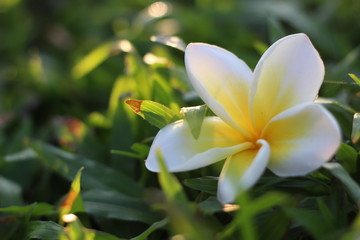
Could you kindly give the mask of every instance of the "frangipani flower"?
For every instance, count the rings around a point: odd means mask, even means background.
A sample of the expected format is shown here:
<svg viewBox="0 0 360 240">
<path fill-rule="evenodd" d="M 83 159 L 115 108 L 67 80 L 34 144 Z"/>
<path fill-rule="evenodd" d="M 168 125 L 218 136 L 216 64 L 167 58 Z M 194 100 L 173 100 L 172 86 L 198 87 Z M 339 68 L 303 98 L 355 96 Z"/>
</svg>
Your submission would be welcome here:
<svg viewBox="0 0 360 240">
<path fill-rule="evenodd" d="M 156 150 L 160 149 L 170 172 L 188 171 L 206 166 L 222 160 L 226 159 L 218 181 L 218 199 L 223 203 L 233 202 L 240 192 L 253 186 L 267 167 L 277 176 L 301 176 L 316 170 L 334 154 L 341 141 L 341 133 L 336 121 L 324 107 L 313 102 L 316 97 L 324 76 L 324 64 L 306 34 L 295 34 L 280 39 L 265 52 L 253 72 L 244 62 L 231 53 L 219 47 L 201 43 L 192 43 L 187 46 L 185 53 L 185 64 L 189 78 L 200 97 L 218 117 L 205 117 L 198 140 L 193 137 L 187 122 L 180 120 L 161 129 L 155 138 L 145 165 L 149 170 L 159 172 Z"/>
</svg>

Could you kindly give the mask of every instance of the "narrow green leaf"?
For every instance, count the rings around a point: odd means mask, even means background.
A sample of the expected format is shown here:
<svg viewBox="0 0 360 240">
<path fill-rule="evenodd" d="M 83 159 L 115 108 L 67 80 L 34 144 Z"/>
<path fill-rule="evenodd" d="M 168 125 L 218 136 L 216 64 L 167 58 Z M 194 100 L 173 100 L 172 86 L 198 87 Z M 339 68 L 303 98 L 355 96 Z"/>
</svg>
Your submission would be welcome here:
<svg viewBox="0 0 360 240">
<path fill-rule="evenodd" d="M 130 108 L 128 108 L 125 104 L 121 102 L 120 104 L 114 105 L 115 107 L 112 118 L 112 124 L 110 141 L 110 145 L 111 149 L 115 149 L 123 151 L 128 151 L 132 145 L 135 140 L 135 137 L 137 134 L 138 121 L 137 116 L 134 115 Z M 136 162 L 132 158 L 123 156 L 115 155 L 111 155 L 110 163 L 113 168 L 130 177 L 134 176 L 136 171 Z M 118 96 L 117 101 L 118 103 L 120 95 Z"/>
<path fill-rule="evenodd" d="M 327 224 L 334 226 L 336 221 L 334 214 L 332 212 L 326 204 L 323 198 L 316 198 L 316 202 L 320 212 Z"/>
<path fill-rule="evenodd" d="M 360 79 L 354 74 L 352 73 L 347 74 L 360 86 Z"/>
<path fill-rule="evenodd" d="M 149 207 L 143 200 L 136 198 L 127 196 L 119 192 L 95 189 L 87 191 L 82 194 L 83 199 L 85 208 L 88 213 L 98 216 L 115 219 L 130 221 L 137 221 L 144 222 L 149 224 L 153 222 L 159 220 L 157 216 Z"/>
<path fill-rule="evenodd" d="M 110 234 L 105 232 L 91 230 L 93 231 L 95 235 L 93 239 L 94 240 L 125 240 L 127 239 L 119 238 L 118 238 Z"/>
<path fill-rule="evenodd" d="M 167 125 L 180 119 L 180 115 L 177 113 L 161 104 L 151 101 L 145 100 L 141 105 L 140 111 L 144 114 L 144 118 L 151 123 L 159 128 L 161 128 Z"/>
<path fill-rule="evenodd" d="M 187 202 L 187 198 L 183 190 L 181 185 L 174 175 L 170 174 L 168 170 L 160 150 L 157 153 L 158 162 L 159 162 L 160 171 L 158 175 L 159 181 L 160 184 L 169 202 L 175 202 L 177 201 L 185 203 Z"/>
<path fill-rule="evenodd" d="M 233 220 L 223 231 L 221 234 L 222 234 L 222 238 L 227 238 L 233 235 L 239 229 L 241 229 L 241 233 L 242 239 L 253 240 L 257 239 L 257 235 L 254 223 L 254 217 L 251 204 L 251 200 L 250 200 L 247 192 L 242 192 L 238 197 L 237 202 L 240 206 L 241 210 L 236 212 L 235 218 Z"/>
<path fill-rule="evenodd" d="M 172 110 L 168 108 L 161 104 L 152 101 L 146 100 L 141 100 L 129 99 L 124 102 L 134 111 L 134 112 L 142 117 L 146 120 L 151 124 L 159 128 L 162 128 L 167 125 L 180 119 L 180 115 L 176 113 Z"/>
<path fill-rule="evenodd" d="M 358 141 L 360 138 L 360 113 L 355 113 L 353 117 L 353 122 L 352 126 L 351 139 L 353 143 L 359 142 Z"/>
<path fill-rule="evenodd" d="M 185 119 L 189 126 L 192 134 L 195 139 L 197 139 L 199 136 L 201 131 L 201 127 L 205 116 L 206 110 L 206 105 L 201 105 L 199 106 L 182 108 L 181 111 L 182 115 L 183 114 Z"/>
<path fill-rule="evenodd" d="M 291 192 L 298 193 L 303 192 L 307 194 L 323 195 L 323 194 L 331 192 L 331 189 L 328 184 L 331 181 L 327 179 L 321 179 L 321 180 L 316 177 L 308 176 L 301 177 L 283 178 L 275 177 L 272 176 L 268 177 L 264 177 L 260 179 L 259 183 L 259 190 L 266 191 L 272 190 L 273 188 L 284 190 L 291 193 Z"/>
<path fill-rule="evenodd" d="M 72 76 L 76 79 L 82 78 L 83 76 L 87 74 L 98 66 L 102 63 L 107 59 L 112 56 L 117 52 L 120 52 L 121 48 L 121 45 L 122 41 L 118 41 L 120 42 L 108 42 L 101 45 L 96 48 L 86 55 L 76 63 L 72 70 Z"/>
<path fill-rule="evenodd" d="M 257 51 L 259 55 L 262 55 L 269 47 L 268 45 L 261 41 L 254 41 L 253 46 L 253 48 Z"/>
<path fill-rule="evenodd" d="M 79 211 L 83 211 L 83 203 L 80 194 L 81 185 L 80 182 L 81 177 L 81 173 L 84 168 L 82 166 L 78 171 L 71 185 L 71 187 L 67 195 L 60 206 L 60 223 L 62 223 L 62 217 L 67 214 L 71 212 Z"/>
<path fill-rule="evenodd" d="M 337 159 L 344 167 L 349 173 L 353 173 L 356 172 L 356 167 L 358 154 L 356 150 L 352 147 L 344 143 L 342 143 L 336 154 L 336 157 Z"/>
<path fill-rule="evenodd" d="M 108 233 L 95 230 L 91 229 L 85 228 L 81 222 L 77 217 L 77 216 L 73 215 L 69 220 L 65 229 L 63 229 L 65 230 L 60 232 L 59 237 L 60 240 L 124 240 L 126 239 L 121 239 L 114 236 Z"/>
<path fill-rule="evenodd" d="M 179 112 L 180 109 L 176 102 L 176 95 L 177 95 L 174 88 L 173 83 L 169 84 L 174 80 L 169 79 L 169 76 L 162 73 L 160 69 L 154 69 L 154 70 L 150 77 L 153 83 L 152 89 L 153 91 L 152 95 L 153 101 L 157 102 L 161 102 L 163 104 L 167 106 L 171 109 L 176 112 Z"/>
<path fill-rule="evenodd" d="M 192 188 L 193 189 L 205 192 L 212 194 L 216 194 L 217 190 L 218 177 L 206 176 L 204 177 L 197 178 L 191 179 L 186 179 L 184 180 L 184 184 L 188 187 Z"/>
<path fill-rule="evenodd" d="M 332 114 L 334 116 L 341 127 L 342 133 L 345 137 L 346 139 L 351 138 L 352 125 L 353 119 L 353 115 L 358 112 L 351 107 L 353 106 L 349 106 L 338 102 L 325 99 L 320 99 L 316 100 L 316 102 L 324 104 L 324 105 Z"/>
<path fill-rule="evenodd" d="M 318 98 L 316 101 L 316 103 L 324 104 L 325 106 L 330 105 L 332 105 L 338 107 L 343 110 L 344 110 L 349 113 L 355 114 L 356 112 L 352 107 L 341 103 L 337 101 L 332 100 L 324 98 Z"/>
<path fill-rule="evenodd" d="M 270 41 L 273 43 L 277 41 L 279 39 L 285 36 L 285 31 L 279 20 L 273 16 L 270 16 L 268 19 L 268 26 L 270 38 Z"/>
<path fill-rule="evenodd" d="M 6 1 L 1 1 L 0 4 L 0 9 L 2 13 L 3 13 L 15 7 L 23 1 L 19 0 L 6 0 L 8 1 L 4 0 Z"/>
<path fill-rule="evenodd" d="M 167 200 L 167 212 L 170 218 L 170 225 L 171 229 L 175 234 L 179 234 L 183 235 L 185 239 L 213 239 L 214 233 L 212 233 L 211 229 L 204 227 L 196 216 L 194 206 L 186 200 L 187 198 L 183 190 L 181 185 L 174 175 L 170 174 L 167 169 L 166 165 L 160 151 L 160 149 L 157 153 L 157 157 L 159 162 L 160 170 L 158 176 L 159 182 L 163 190 Z"/>
<path fill-rule="evenodd" d="M 4 158 L 5 162 L 13 162 L 26 161 L 30 159 L 36 158 L 37 155 L 36 154 L 30 147 L 19 152 L 7 155 Z"/>
<path fill-rule="evenodd" d="M 140 155 L 138 154 L 126 151 L 118 150 L 111 150 L 112 155 L 113 154 L 116 154 L 129 157 L 131 158 L 142 159 Z"/>
<path fill-rule="evenodd" d="M 74 216 L 69 219 L 68 219 L 66 228 L 65 229 L 65 233 L 61 233 L 59 239 L 62 240 L 88 240 L 94 240 L 94 236 L 93 232 L 89 231 L 83 227 L 83 226 L 77 216 L 73 215 Z"/>
<path fill-rule="evenodd" d="M 56 212 L 55 211 L 55 207 L 52 205 L 45 203 L 32 203 L 34 204 L 23 206 L 12 206 L 4 208 L 0 208 L 0 212 L 8 213 L 25 214 L 30 212 L 32 216 L 41 216 Z"/>
<path fill-rule="evenodd" d="M 360 188 L 358 184 L 354 181 L 342 166 L 338 163 L 333 162 L 329 162 L 324 164 L 323 167 L 329 171 L 342 182 L 345 186 L 349 193 L 349 194 L 358 205 L 360 205 Z"/>
<path fill-rule="evenodd" d="M 326 235 L 328 232 L 332 230 L 332 227 L 324 221 L 323 216 L 317 211 L 305 209 L 286 208 L 284 209 L 286 213 L 286 214 L 294 220 L 294 221 L 305 229 L 310 233 L 313 238 L 318 239 L 322 239 L 322 237 Z"/>
<path fill-rule="evenodd" d="M 0 207 L 6 207 L 16 205 L 22 205 L 23 203 L 21 188 L 17 183 L 12 181 L 12 180 L 5 178 L 0 175 Z"/>
<path fill-rule="evenodd" d="M 148 156 L 150 149 L 150 147 L 148 145 L 140 143 L 134 143 L 131 147 L 131 149 L 137 153 L 138 153 L 139 157 L 140 155 L 142 159 L 144 159 Z"/>
<path fill-rule="evenodd" d="M 252 213 L 252 215 L 256 215 L 273 207 L 277 205 L 281 205 L 285 203 L 289 199 L 287 195 L 281 193 L 275 192 L 270 192 L 256 199 L 251 202 L 251 207 L 248 208 L 248 211 Z"/>
<path fill-rule="evenodd" d="M 52 240 L 58 240 L 61 233 L 65 233 L 64 228 L 60 225 L 54 222 L 50 221 L 34 221 L 30 223 L 29 229 L 27 233 L 27 238 L 25 238 L 29 240 L 31 239 Z"/>
<path fill-rule="evenodd" d="M 360 214 L 358 213 L 357 217 L 355 219 L 352 224 L 351 229 L 351 231 L 349 231 L 343 236 L 342 236 L 341 240 L 349 240 L 360 239 Z"/>
<path fill-rule="evenodd" d="M 273 209 L 275 210 L 270 210 L 262 214 L 258 217 L 259 221 L 257 224 L 258 228 L 262 231 L 259 231 L 259 239 L 264 240 L 278 240 L 285 239 L 284 235 L 285 235 L 287 230 L 288 230 L 290 222 L 290 218 L 286 215 L 284 211 L 280 209 Z"/>
<path fill-rule="evenodd" d="M 217 212 L 221 212 L 223 210 L 223 206 L 222 205 L 217 199 L 218 198 L 211 196 L 213 197 L 210 197 L 204 201 L 200 202 L 198 205 L 201 210 L 205 213 L 208 214 L 212 214 Z"/>
<path fill-rule="evenodd" d="M 163 227 L 169 223 L 168 218 L 165 218 L 160 221 L 153 223 L 149 228 L 139 235 L 135 237 L 130 239 L 131 240 L 146 240 L 149 235 L 156 230 Z"/>
<path fill-rule="evenodd" d="M 240 207 L 240 211 L 237 210 L 235 218 L 228 226 L 223 233 L 222 233 L 224 237 L 229 236 L 234 233 L 238 229 L 242 229 L 241 233 L 244 239 L 257 239 L 257 234 L 254 223 L 255 217 L 263 212 L 268 211 L 272 208 L 276 206 L 280 206 L 284 204 L 289 199 L 287 195 L 281 193 L 275 192 L 270 192 L 265 194 L 261 196 L 256 199 L 250 199 L 247 192 L 244 192 L 238 196 L 237 202 Z"/>
<path fill-rule="evenodd" d="M 86 171 L 82 175 L 82 185 L 84 189 L 95 188 L 119 191 L 130 196 L 141 196 L 143 190 L 142 186 L 137 183 L 133 180 L 125 175 L 115 170 L 93 160 L 63 151 L 50 145 L 40 142 L 32 145 L 32 147 L 42 162 L 47 166 L 57 173 L 71 181 L 80 167 L 85 167 Z M 100 173 L 107 177 L 95 178 L 93 176 L 98 176 Z"/>
</svg>

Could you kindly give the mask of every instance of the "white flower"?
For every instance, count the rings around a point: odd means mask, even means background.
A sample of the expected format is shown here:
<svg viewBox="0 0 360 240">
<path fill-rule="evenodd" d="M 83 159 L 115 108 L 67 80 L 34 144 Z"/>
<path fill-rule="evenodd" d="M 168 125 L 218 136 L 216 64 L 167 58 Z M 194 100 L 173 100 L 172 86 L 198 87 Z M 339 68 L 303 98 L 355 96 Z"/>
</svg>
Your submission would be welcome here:
<svg viewBox="0 0 360 240">
<path fill-rule="evenodd" d="M 313 102 L 316 97 L 324 76 L 324 67 L 321 58 L 305 34 L 295 34 L 280 39 L 265 52 L 253 72 L 244 62 L 231 53 L 219 47 L 201 43 L 192 43 L 187 46 L 185 53 L 185 62 L 188 75 L 195 89 L 201 98 L 218 117 L 208 117 L 204 120 L 199 138 L 194 139 L 186 122 L 182 120 L 171 124 L 160 130 L 151 147 L 146 166 L 149 170 L 158 172 L 159 168 L 156 153 L 157 149 L 161 150 L 169 171 L 176 172 L 192 170 L 226 159 L 218 184 L 218 198 L 223 204 L 234 201 L 238 193 L 254 185 L 267 167 L 278 176 L 300 176 L 316 170 L 334 154 L 341 141 L 341 134 L 337 122 L 325 108 Z"/>
</svg>

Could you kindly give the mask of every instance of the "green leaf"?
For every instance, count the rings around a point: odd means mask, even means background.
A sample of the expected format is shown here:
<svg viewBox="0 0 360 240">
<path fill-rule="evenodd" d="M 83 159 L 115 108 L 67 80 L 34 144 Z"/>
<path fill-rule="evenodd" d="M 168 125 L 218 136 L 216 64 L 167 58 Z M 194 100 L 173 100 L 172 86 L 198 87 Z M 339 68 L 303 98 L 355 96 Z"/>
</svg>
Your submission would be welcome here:
<svg viewBox="0 0 360 240">
<path fill-rule="evenodd" d="M 287 195 L 281 193 L 275 192 L 269 192 L 256 199 L 251 201 L 251 207 L 248 207 L 248 211 L 252 213 L 252 215 L 255 215 L 266 210 L 270 209 L 275 206 L 283 204 L 287 202 L 289 198 Z"/>
<path fill-rule="evenodd" d="M 80 195 L 80 190 L 81 186 L 80 185 L 81 173 L 84 168 L 82 166 L 78 171 L 71 185 L 71 187 L 67 195 L 63 201 L 60 207 L 60 223 L 62 223 L 62 217 L 67 214 L 71 212 L 83 211 L 83 204 L 82 199 Z"/>
<path fill-rule="evenodd" d="M 138 154 L 126 151 L 118 150 L 111 150 L 111 153 L 114 154 L 120 155 L 132 158 L 140 159 L 144 159 Z"/>
<path fill-rule="evenodd" d="M 298 177 L 284 178 L 271 176 L 267 177 L 265 176 L 260 179 L 259 184 L 259 190 L 263 191 L 267 191 L 277 189 L 291 193 L 300 193 L 300 192 L 308 194 L 317 195 L 322 195 L 331 192 L 331 189 L 328 184 L 331 181 L 328 179 L 320 179 L 316 177 L 310 176 Z"/>
<path fill-rule="evenodd" d="M 72 76 L 76 79 L 82 78 L 83 76 L 87 74 L 98 66 L 107 59 L 113 55 L 115 54 L 113 53 L 119 52 L 121 44 L 121 40 L 120 42 L 108 42 L 101 45 L 96 48 L 89 53 L 77 62 L 75 66 L 73 67 L 72 72 Z"/>
<path fill-rule="evenodd" d="M 67 227 L 62 231 L 60 232 L 59 237 L 60 240 L 124 240 L 126 239 L 121 239 L 114 236 L 108 233 L 86 228 L 83 225 L 76 215 L 72 216 L 67 223 Z"/>
<path fill-rule="evenodd" d="M 175 202 L 180 201 L 178 202 L 186 203 L 187 202 L 187 198 L 185 194 L 181 185 L 174 175 L 170 174 L 168 170 L 164 160 L 160 151 L 159 149 L 157 153 L 157 158 L 159 163 L 160 171 L 158 174 L 159 182 L 165 194 L 167 199 L 171 202 Z"/>
<path fill-rule="evenodd" d="M 268 45 L 261 41 L 254 41 L 253 45 L 254 49 L 258 52 L 259 55 L 262 55 L 269 47 Z"/>
<path fill-rule="evenodd" d="M 60 235 L 60 234 L 65 232 L 63 227 L 60 225 L 54 222 L 50 221 L 32 221 L 30 225 L 28 230 L 27 237 L 28 240 L 32 239 L 51 240 L 58 240 Z"/>
<path fill-rule="evenodd" d="M 153 87 L 152 100 L 156 102 L 159 102 L 167 106 L 171 109 L 176 112 L 179 112 L 180 108 L 176 102 L 176 97 L 177 95 L 174 88 L 173 83 L 170 84 L 171 78 L 170 80 L 168 74 L 165 75 L 165 74 L 161 72 L 162 68 L 156 68 L 158 69 L 154 69 L 154 71 L 150 77 L 153 82 Z"/>
<path fill-rule="evenodd" d="M 168 108 L 161 104 L 152 101 L 146 100 L 141 100 L 129 99 L 124 102 L 134 111 L 134 112 L 142 117 L 146 120 L 151 124 L 159 128 L 162 128 L 167 125 L 178 120 L 180 120 L 180 115 L 176 113 L 172 110 Z"/>
<path fill-rule="evenodd" d="M 3 177 L 0 174 L 0 207 L 6 207 L 14 205 L 22 205 L 23 203 L 21 192 L 22 190 L 20 186 L 16 183 L 8 179 Z"/>
<path fill-rule="evenodd" d="M 207 176 L 204 176 L 206 177 L 202 177 L 193 179 L 185 179 L 184 181 L 184 185 L 186 185 L 186 186 L 199 191 L 206 192 L 212 194 L 216 194 L 217 190 L 218 177 Z"/>
<path fill-rule="evenodd" d="M 210 228 L 203 226 L 195 214 L 195 210 L 193 205 L 189 203 L 181 185 L 174 175 L 169 173 L 160 151 L 158 149 L 157 156 L 159 163 L 160 171 L 158 175 L 159 182 L 165 194 L 167 201 L 167 212 L 170 218 L 170 223 L 171 229 L 174 233 L 183 235 L 185 239 L 212 239 L 213 234 Z"/>
<path fill-rule="evenodd" d="M 360 239 L 360 215 L 358 212 L 357 216 L 353 222 L 351 227 L 351 231 L 347 232 L 344 236 L 342 236 L 341 240 L 349 240 Z"/>
<path fill-rule="evenodd" d="M 276 18 L 272 16 L 271 15 L 268 19 L 268 26 L 269 30 L 270 40 L 272 43 L 276 42 L 277 40 L 285 36 L 285 31 L 280 21 Z M 262 55 L 264 53 L 263 51 Z"/>
<path fill-rule="evenodd" d="M 0 2 L 0 9 L 2 13 L 3 11 L 3 13 L 13 8 L 19 4 L 20 2 L 21 4 L 21 0 L 4 0 Z"/>
<path fill-rule="evenodd" d="M 32 144 L 32 147 L 42 162 L 57 173 L 71 181 L 72 181 L 79 168 L 83 167 L 87 170 L 82 175 L 82 186 L 84 189 L 95 188 L 111 190 L 115 190 L 131 196 L 141 196 L 143 189 L 138 183 L 121 173 L 104 165 L 89 159 L 63 151 L 50 145 L 42 143 Z M 107 177 L 93 177 L 98 176 L 100 174 Z"/>
<path fill-rule="evenodd" d="M 286 208 L 284 209 L 286 213 L 289 217 L 290 217 L 298 224 L 308 231 L 311 235 L 313 237 L 316 239 L 322 239 L 322 237 L 332 230 L 332 226 L 328 224 L 324 220 L 322 215 L 317 211 L 305 209 Z"/>
<path fill-rule="evenodd" d="M 138 126 L 139 119 L 134 115 L 130 108 L 129 108 L 122 102 L 114 106 L 113 118 L 112 122 L 111 135 L 110 139 L 111 145 L 110 144 L 111 149 L 116 149 L 122 151 L 128 151 L 135 140 L 135 136 L 137 135 L 136 126 Z M 112 167 L 130 177 L 134 176 L 136 171 L 136 162 L 133 158 L 115 155 L 112 155 L 110 161 Z M 119 96 L 115 99 L 119 102 Z"/>
<path fill-rule="evenodd" d="M 352 126 L 351 139 L 354 144 L 360 139 L 360 113 L 355 113 L 353 117 L 353 122 Z"/>
<path fill-rule="evenodd" d="M 27 148 L 19 152 L 11 154 L 5 156 L 4 160 L 6 161 L 4 162 L 17 162 L 26 161 L 30 159 L 36 158 L 37 154 L 30 148 Z"/>
<path fill-rule="evenodd" d="M 68 219 L 66 228 L 65 229 L 65 233 L 61 233 L 60 238 L 60 240 L 94 240 L 94 234 L 91 230 L 85 229 L 76 215 L 72 215 L 74 216 L 69 219 Z"/>
<path fill-rule="evenodd" d="M 201 131 L 201 127 L 206 113 L 206 109 L 207 109 L 206 105 L 201 105 L 199 106 L 182 108 L 181 110 L 181 114 L 183 114 L 185 119 L 189 126 L 192 134 L 195 139 L 198 139 L 199 136 Z"/>
<path fill-rule="evenodd" d="M 105 232 L 97 231 L 95 231 L 91 230 L 93 231 L 95 235 L 93 239 L 94 240 L 127 240 L 122 238 L 121 239 L 114 236 Z"/>
<path fill-rule="evenodd" d="M 342 143 L 336 154 L 336 157 L 338 160 L 344 167 L 347 171 L 347 172 L 352 173 L 356 172 L 356 167 L 358 154 L 356 150 L 352 147 L 346 144 Z"/>
<path fill-rule="evenodd" d="M 351 113 L 355 114 L 356 112 L 353 108 L 345 104 L 339 102 L 324 98 L 319 98 L 315 101 L 318 103 L 324 104 L 325 106 L 332 105 L 337 107 L 349 113 Z"/>
<path fill-rule="evenodd" d="M 353 115 L 358 111 L 356 111 L 350 106 L 334 101 L 320 98 L 316 100 L 316 102 L 324 104 L 324 105 L 332 114 L 334 116 L 341 127 L 342 133 L 345 137 L 345 139 L 351 138 Z"/>
<path fill-rule="evenodd" d="M 342 182 L 345 186 L 349 193 L 349 194 L 357 204 L 360 204 L 360 188 L 358 184 L 354 181 L 342 166 L 338 163 L 333 162 L 329 162 L 324 164 L 323 167 L 329 171 Z"/>
<path fill-rule="evenodd" d="M 153 223 L 149 228 L 139 235 L 135 237 L 130 239 L 131 240 L 146 240 L 149 235 L 156 230 L 163 227 L 169 223 L 168 218 L 165 218 L 160 221 Z"/>
<path fill-rule="evenodd" d="M 324 219 L 327 223 L 328 224 L 333 226 L 337 225 L 335 224 L 336 220 L 335 217 L 332 212 L 326 204 L 323 198 L 318 198 L 320 197 L 316 198 L 316 202 L 320 212 Z"/>
<path fill-rule="evenodd" d="M 347 74 L 360 86 L 360 79 L 354 74 L 352 73 Z"/>
<path fill-rule="evenodd" d="M 100 216 L 108 218 L 130 221 L 138 221 L 148 223 L 152 223 L 158 220 L 157 216 L 149 207 L 145 202 L 140 199 L 132 197 L 127 196 L 119 192 L 94 189 L 95 190 L 90 190 L 82 194 L 83 199 L 85 208 L 87 212 L 96 216 Z"/>
<path fill-rule="evenodd" d="M 133 158 L 142 160 L 146 158 L 149 152 L 150 148 L 148 145 L 139 143 L 134 143 L 131 147 L 132 150 L 136 152 L 137 153 L 125 151 L 119 150 L 111 150 L 112 155 L 113 154 L 116 154 Z"/>
<path fill-rule="evenodd" d="M 205 213 L 208 214 L 212 214 L 217 212 L 221 212 L 223 210 L 223 206 L 222 205 L 217 199 L 218 198 L 211 196 L 213 197 L 210 197 L 204 201 L 200 202 L 198 205 L 201 210 Z"/>
<path fill-rule="evenodd" d="M 283 210 L 279 209 L 275 209 L 264 213 L 259 216 L 259 223 L 257 223 L 258 229 L 262 229 L 259 232 L 259 239 L 264 240 L 278 240 L 285 239 L 284 236 L 285 235 L 290 223 L 290 218 L 285 214 Z"/>
<path fill-rule="evenodd" d="M 138 153 L 139 157 L 140 155 L 142 159 L 144 159 L 148 156 L 150 149 L 150 147 L 148 145 L 139 143 L 134 143 L 131 147 L 132 150 Z"/>
<path fill-rule="evenodd" d="M 0 208 L 0 212 L 16 214 L 25 214 L 29 213 L 33 216 L 42 216 L 50 214 L 55 213 L 55 207 L 52 205 L 45 203 L 32 203 L 34 204 L 23 206 L 12 206 L 4 208 Z"/>
<path fill-rule="evenodd" d="M 270 192 L 263 195 L 255 199 L 250 199 L 247 192 L 243 192 L 238 198 L 236 202 L 239 204 L 241 210 L 236 212 L 235 218 L 228 226 L 223 233 L 223 238 L 231 235 L 238 229 L 242 229 L 241 233 L 244 239 L 257 239 L 257 234 L 254 223 L 255 217 L 261 213 L 269 210 L 276 206 L 280 206 L 285 204 L 289 198 L 287 195 L 281 193 L 275 192 Z"/>
</svg>

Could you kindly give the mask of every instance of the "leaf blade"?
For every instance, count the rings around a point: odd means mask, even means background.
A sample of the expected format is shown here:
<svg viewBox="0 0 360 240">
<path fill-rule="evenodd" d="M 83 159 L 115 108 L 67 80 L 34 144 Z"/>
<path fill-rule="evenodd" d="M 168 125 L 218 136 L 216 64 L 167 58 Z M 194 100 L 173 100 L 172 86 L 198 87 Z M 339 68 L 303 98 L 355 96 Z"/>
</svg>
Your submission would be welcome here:
<svg viewBox="0 0 360 240">
<path fill-rule="evenodd" d="M 159 103 L 153 101 L 147 100 L 143 100 L 127 99 L 125 102 L 135 113 L 139 115 L 146 120 L 151 124 L 161 129 L 162 128 L 171 123 L 181 119 L 179 114 Z"/>
</svg>

